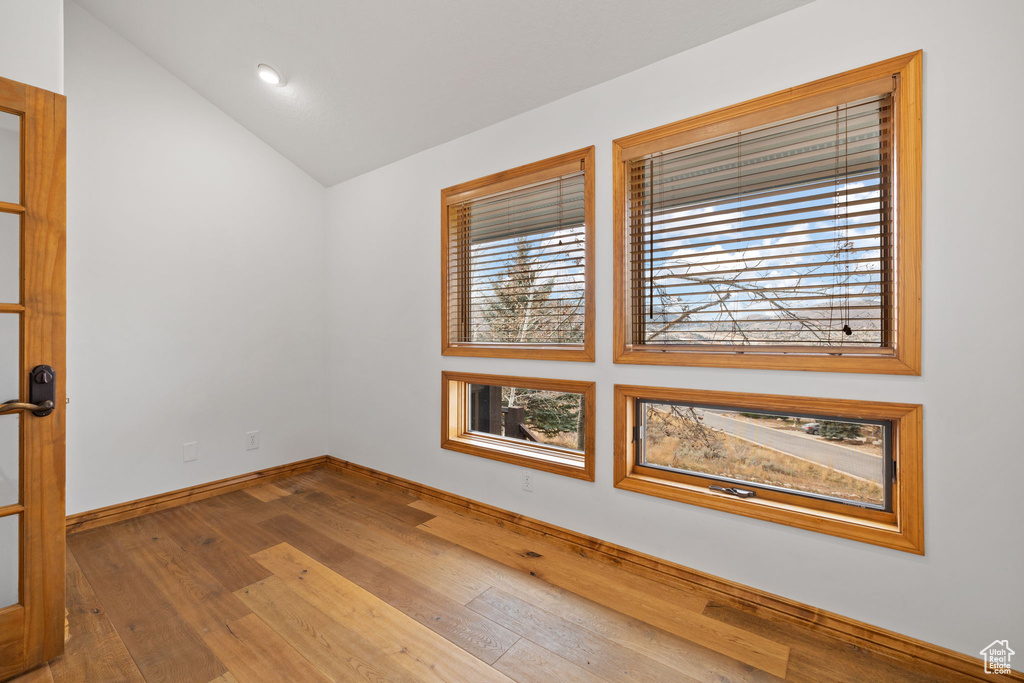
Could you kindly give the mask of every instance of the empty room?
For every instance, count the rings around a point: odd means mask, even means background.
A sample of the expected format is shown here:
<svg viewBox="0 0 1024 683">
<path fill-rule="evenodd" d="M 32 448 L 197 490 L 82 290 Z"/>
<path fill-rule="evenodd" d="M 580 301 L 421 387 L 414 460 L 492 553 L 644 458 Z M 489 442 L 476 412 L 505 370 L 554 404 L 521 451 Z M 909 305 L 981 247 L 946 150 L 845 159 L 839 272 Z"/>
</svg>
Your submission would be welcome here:
<svg viewBox="0 0 1024 683">
<path fill-rule="evenodd" d="M 1024 145 L 1016 131 L 1024 104 L 1024 2 L 1001 0 L 0 0 L 0 681 L 230 683 L 357 681 L 894 682 L 1024 680 L 1024 470 L 1018 427 L 1024 413 L 1024 318 L 1019 314 L 1024 240 L 1021 217 L 1007 208 L 1024 186 Z"/>
</svg>

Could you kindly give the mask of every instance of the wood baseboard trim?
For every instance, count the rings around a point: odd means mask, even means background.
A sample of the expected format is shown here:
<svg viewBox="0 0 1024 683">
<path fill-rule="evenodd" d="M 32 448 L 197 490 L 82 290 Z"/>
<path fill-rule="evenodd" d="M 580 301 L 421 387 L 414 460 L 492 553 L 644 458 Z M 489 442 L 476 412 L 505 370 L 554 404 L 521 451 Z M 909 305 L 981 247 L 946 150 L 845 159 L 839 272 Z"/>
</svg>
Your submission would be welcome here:
<svg viewBox="0 0 1024 683">
<path fill-rule="evenodd" d="M 734 582 L 490 505 L 331 456 L 325 456 L 323 465 L 336 471 L 361 477 L 381 486 L 397 488 L 403 492 L 434 501 L 458 512 L 530 535 L 540 537 L 637 574 L 692 591 L 714 600 L 770 620 L 794 623 L 891 658 L 908 665 L 928 664 L 961 676 L 987 681 L 982 660 L 964 654 Z M 1024 674 L 1014 670 L 1005 680 L 1024 681 Z"/>
<path fill-rule="evenodd" d="M 323 467 L 327 462 L 327 456 L 319 456 L 314 458 L 256 471 L 203 484 L 151 496 L 71 515 L 66 517 L 66 533 L 98 527 L 139 516 L 215 496 L 235 490 L 246 488 Z"/>
<path fill-rule="evenodd" d="M 543 538 L 591 557 L 634 573 L 697 593 L 712 600 L 743 610 L 769 620 L 795 623 L 912 666 L 930 665 L 960 676 L 987 681 L 982 660 L 951 650 L 734 582 L 529 517 L 331 456 L 321 456 L 68 516 L 65 523 L 68 532 L 90 529 L 324 467 L 369 481 L 384 488 L 391 488 L 436 502 L 458 512 L 526 534 Z M 1015 670 L 1001 679 L 1024 682 L 1024 674 Z"/>
</svg>

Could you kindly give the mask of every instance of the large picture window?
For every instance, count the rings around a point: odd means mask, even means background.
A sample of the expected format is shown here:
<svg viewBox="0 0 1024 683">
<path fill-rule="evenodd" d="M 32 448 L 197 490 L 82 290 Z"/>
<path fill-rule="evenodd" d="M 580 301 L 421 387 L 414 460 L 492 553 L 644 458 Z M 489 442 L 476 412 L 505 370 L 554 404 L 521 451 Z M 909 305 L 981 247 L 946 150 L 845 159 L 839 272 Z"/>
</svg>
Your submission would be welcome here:
<svg viewBox="0 0 1024 683">
<path fill-rule="evenodd" d="M 593 361 L 592 227 L 593 223 L 593 148 L 588 148 L 442 190 L 443 276 L 443 354 L 585 361 Z"/>
<path fill-rule="evenodd" d="M 616 487 L 923 554 L 921 495 L 921 407 L 916 405 L 644 387 L 616 386 Z"/>
<path fill-rule="evenodd" d="M 622 362 L 918 374 L 919 370 L 919 315 L 920 55 L 910 55 L 616 141 L 617 241 L 617 361 Z"/>
</svg>

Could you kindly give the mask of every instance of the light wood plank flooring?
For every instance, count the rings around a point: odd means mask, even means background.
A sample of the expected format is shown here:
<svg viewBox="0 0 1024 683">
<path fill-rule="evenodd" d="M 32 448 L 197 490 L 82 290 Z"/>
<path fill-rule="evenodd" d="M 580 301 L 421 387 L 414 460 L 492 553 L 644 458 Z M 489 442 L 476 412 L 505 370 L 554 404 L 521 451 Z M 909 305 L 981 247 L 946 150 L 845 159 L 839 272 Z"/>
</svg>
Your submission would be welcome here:
<svg viewBox="0 0 1024 683">
<path fill-rule="evenodd" d="M 773 622 L 587 557 L 538 538 L 525 536 L 358 477 L 319 470 L 68 536 L 68 601 L 71 637 L 64 656 L 23 678 L 27 681 L 167 681 L 171 682 L 326 681 L 703 681 L 952 681 L 942 670 L 908 671 L 898 663 L 793 624 Z"/>
</svg>

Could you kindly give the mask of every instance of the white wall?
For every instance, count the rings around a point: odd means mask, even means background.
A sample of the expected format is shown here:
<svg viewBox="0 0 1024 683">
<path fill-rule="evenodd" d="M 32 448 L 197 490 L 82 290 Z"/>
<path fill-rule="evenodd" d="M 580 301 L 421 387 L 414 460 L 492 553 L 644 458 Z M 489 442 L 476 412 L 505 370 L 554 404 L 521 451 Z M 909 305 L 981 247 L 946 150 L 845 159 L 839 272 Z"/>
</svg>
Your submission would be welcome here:
<svg viewBox="0 0 1024 683">
<path fill-rule="evenodd" d="M 62 94 L 64 86 L 63 0 L 0 0 L 0 76 Z"/>
<path fill-rule="evenodd" d="M 68 380 L 67 509 L 72 513 L 324 454 L 325 410 L 325 203 L 324 188 L 72 2 L 66 8 L 68 124 Z M 199 460 L 182 462 L 182 443 L 199 441 Z M 260 430 L 260 449 L 244 451 L 244 432 Z"/>
<path fill-rule="evenodd" d="M 1008 131 L 1017 130 L 1024 70 L 1019 33 L 1024 24 L 1024 3 L 1014 0 L 820 1 L 334 187 L 329 191 L 330 249 L 330 454 L 547 521 L 973 655 L 997 637 L 1024 643 L 1024 593 L 1021 588 L 1024 454 L 1016 427 L 1024 413 L 1021 391 L 1024 317 L 1018 314 L 1024 231 L 1008 200 L 1019 195 L 1024 176 L 1018 162 L 1022 146 Z M 765 371 L 617 366 L 612 363 L 611 139 L 908 52 L 925 50 L 924 249 L 924 372 L 919 378 Z M 627 383 L 919 403 L 925 406 L 926 557 L 919 556 L 617 490 L 612 487 L 612 384 Z M 597 144 L 597 363 L 588 364 L 440 357 L 439 190 L 443 187 L 591 144 Z M 520 491 L 518 467 L 439 449 L 439 375 L 445 369 L 598 381 L 597 481 L 593 484 L 537 472 L 534 494 Z M 641 105 L 625 105 L 641 93 Z"/>
</svg>

